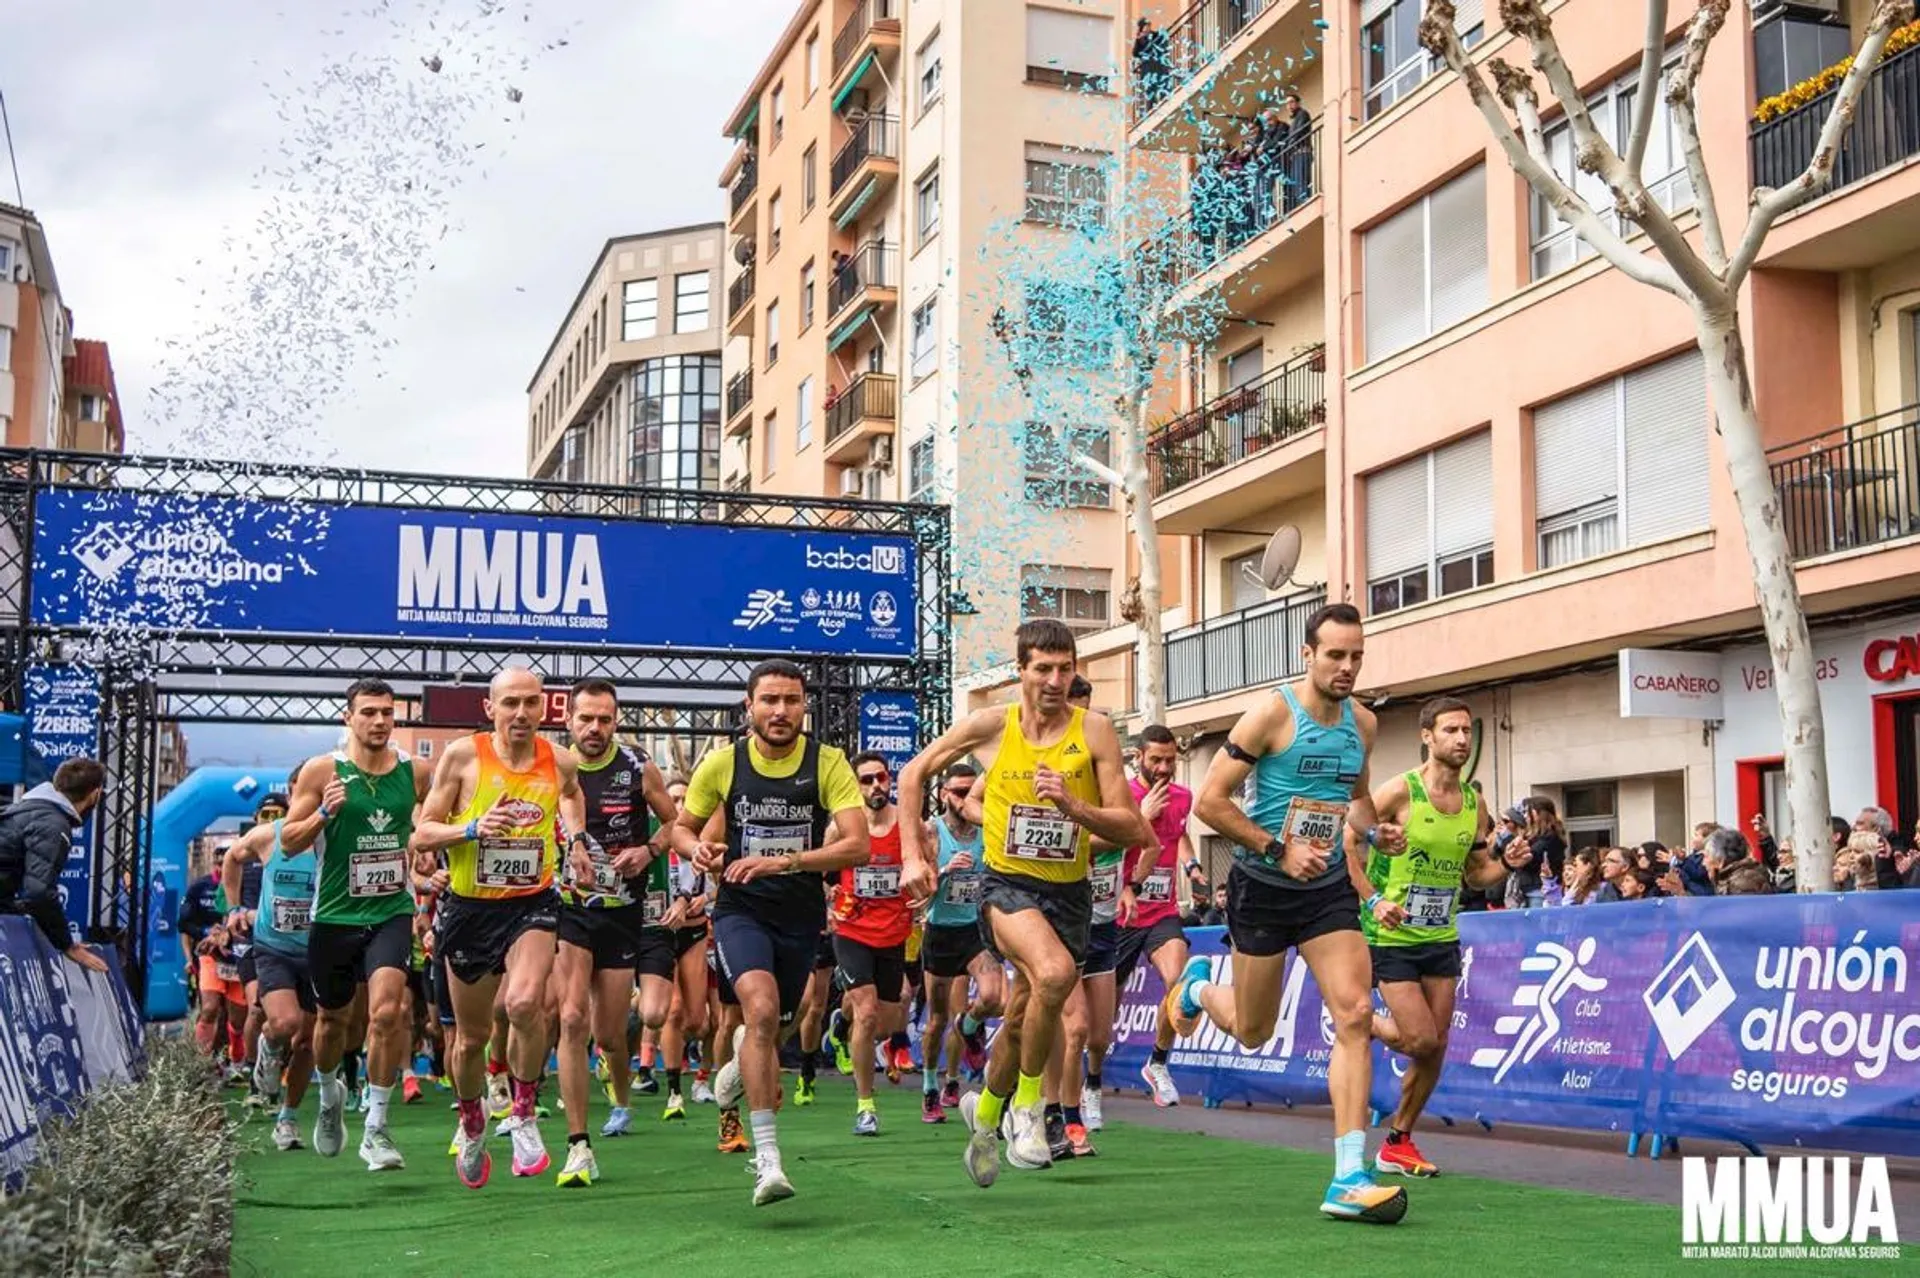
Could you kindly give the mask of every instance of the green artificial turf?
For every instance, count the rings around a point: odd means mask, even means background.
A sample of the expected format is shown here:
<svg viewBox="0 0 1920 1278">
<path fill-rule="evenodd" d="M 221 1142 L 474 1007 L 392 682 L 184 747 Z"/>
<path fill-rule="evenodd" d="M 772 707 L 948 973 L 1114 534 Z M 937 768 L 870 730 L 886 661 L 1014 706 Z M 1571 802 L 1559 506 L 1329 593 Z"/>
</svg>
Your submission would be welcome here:
<svg viewBox="0 0 1920 1278">
<path fill-rule="evenodd" d="M 1411 1183 L 1409 1216 L 1393 1228 L 1332 1221 L 1316 1212 L 1330 1172 L 1327 1155 L 1115 1123 L 1096 1137 L 1101 1156 L 1031 1173 L 1003 1168 L 999 1183 L 983 1192 L 968 1181 L 959 1156 L 966 1134 L 955 1113 L 943 1127 L 922 1125 L 912 1090 L 881 1086 L 882 1136 L 854 1138 L 850 1088 L 823 1078 L 817 1106 L 781 1110 L 781 1144 L 795 1199 L 755 1209 L 746 1156 L 715 1153 L 715 1109 L 696 1105 L 685 1123 L 661 1123 L 659 1098 L 636 1096 L 634 1136 L 594 1142 L 603 1180 L 586 1190 L 556 1188 L 567 1126 L 559 1116 L 541 1123 L 555 1165 L 540 1178 L 514 1179 L 507 1140 L 492 1139 L 494 1176 L 479 1192 L 461 1186 L 446 1152 L 455 1121 L 444 1091 L 393 1111 L 390 1131 L 409 1161 L 406 1170 L 374 1175 L 355 1157 L 361 1120 L 350 1113 L 347 1146 L 336 1161 L 273 1149 L 267 1116 L 251 1116 L 236 1201 L 233 1273 L 276 1278 L 529 1275 L 568 1277 L 617 1272 L 913 1278 L 1127 1275 L 1257 1276 L 1379 1273 L 1496 1275 L 1814 1272 L 1791 1262 L 1756 1264 L 1680 1260 L 1678 1208 L 1465 1177 Z M 303 1141 L 310 1138 L 315 1094 L 303 1106 Z M 604 1120 L 605 1098 L 595 1090 L 592 1131 Z M 1852 1262 L 1848 1273 L 1881 1268 Z"/>
</svg>

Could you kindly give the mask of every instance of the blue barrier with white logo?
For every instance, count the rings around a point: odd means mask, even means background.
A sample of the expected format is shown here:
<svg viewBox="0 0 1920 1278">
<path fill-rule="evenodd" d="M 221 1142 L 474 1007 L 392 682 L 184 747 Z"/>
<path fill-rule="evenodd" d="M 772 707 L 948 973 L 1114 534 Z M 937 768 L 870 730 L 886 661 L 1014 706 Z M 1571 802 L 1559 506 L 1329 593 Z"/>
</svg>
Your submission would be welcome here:
<svg viewBox="0 0 1920 1278">
<path fill-rule="evenodd" d="M 1909 1152 L 1920 1123 L 1920 899 L 1898 891 L 1847 895 L 1692 898 L 1469 914 L 1460 919 L 1463 965 L 1443 1076 L 1425 1112 L 1441 1118 L 1893 1153 Z M 1290 961 L 1275 1035 L 1259 1048 L 1244 1049 L 1206 1023 L 1177 1044 L 1169 1063 L 1181 1088 L 1208 1099 L 1324 1104 L 1333 1032 L 1303 963 Z M 1110 1074 L 1125 1078 L 1146 1060 L 1162 985 L 1144 964 L 1121 994 Z M 1393 1111 L 1406 1061 L 1374 1044 L 1371 1102 L 1381 1112 Z M 1222 951 L 1221 928 L 1188 932 L 1199 955 Z M 1231 981 L 1231 961 L 1215 957 L 1216 977 Z"/>
<path fill-rule="evenodd" d="M 890 771 L 895 778 L 919 749 L 919 717 L 917 696 L 912 692 L 868 691 L 860 695 L 857 751 L 880 753 L 886 760 Z"/>
<path fill-rule="evenodd" d="M 82 756 L 97 757 L 100 694 L 98 678 L 92 671 L 76 667 L 32 664 L 22 674 L 29 746 L 44 761 L 49 773 L 68 759 Z M 69 856 L 58 883 L 63 907 L 76 936 L 84 936 L 93 914 L 92 816 L 73 832 Z"/>
<path fill-rule="evenodd" d="M 36 1152 L 39 1131 L 47 1120 L 73 1115 L 86 1093 L 105 1082 L 129 1080 L 143 1065 L 139 1019 L 114 951 L 95 949 L 110 963 L 107 975 L 93 975 L 53 951 L 32 921 L 20 916 L 0 916 L 0 1178 L 9 1192 L 17 1189 Z"/>
<path fill-rule="evenodd" d="M 602 644 L 911 658 L 918 638 L 917 547 L 906 537 L 843 532 L 323 504 L 57 488 L 35 499 L 32 620 L 50 626 L 139 625 L 170 631 L 432 637 L 522 643 Z"/>
</svg>

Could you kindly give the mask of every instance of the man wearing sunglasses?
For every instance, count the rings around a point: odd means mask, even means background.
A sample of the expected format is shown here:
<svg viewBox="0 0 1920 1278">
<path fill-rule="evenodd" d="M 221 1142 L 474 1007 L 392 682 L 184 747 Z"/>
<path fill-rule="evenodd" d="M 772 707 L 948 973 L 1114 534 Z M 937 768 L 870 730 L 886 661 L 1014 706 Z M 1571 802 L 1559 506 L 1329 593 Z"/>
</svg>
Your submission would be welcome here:
<svg viewBox="0 0 1920 1278">
<path fill-rule="evenodd" d="M 851 761 L 864 806 L 869 835 L 870 857 L 866 864 L 843 868 L 837 877 L 832 906 L 836 968 L 850 1025 L 848 1039 L 856 1090 L 855 1135 L 878 1136 L 879 1122 L 874 1093 L 875 1043 L 903 1024 L 901 998 L 906 966 L 905 947 L 912 925 L 912 914 L 901 891 L 901 833 L 898 810 L 891 797 L 892 776 L 884 756 L 868 750 Z"/>
</svg>

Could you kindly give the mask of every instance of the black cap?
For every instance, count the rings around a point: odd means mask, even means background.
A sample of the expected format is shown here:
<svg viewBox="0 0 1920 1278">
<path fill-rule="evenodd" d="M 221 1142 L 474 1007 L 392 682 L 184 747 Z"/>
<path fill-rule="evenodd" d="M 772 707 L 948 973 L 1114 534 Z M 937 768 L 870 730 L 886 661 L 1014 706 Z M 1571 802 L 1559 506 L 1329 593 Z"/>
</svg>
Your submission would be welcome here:
<svg viewBox="0 0 1920 1278">
<path fill-rule="evenodd" d="M 273 791 L 264 795 L 256 806 L 256 813 L 267 808 L 276 807 L 284 811 L 289 809 L 290 805 L 289 799 L 286 793 L 278 791 Z"/>
</svg>

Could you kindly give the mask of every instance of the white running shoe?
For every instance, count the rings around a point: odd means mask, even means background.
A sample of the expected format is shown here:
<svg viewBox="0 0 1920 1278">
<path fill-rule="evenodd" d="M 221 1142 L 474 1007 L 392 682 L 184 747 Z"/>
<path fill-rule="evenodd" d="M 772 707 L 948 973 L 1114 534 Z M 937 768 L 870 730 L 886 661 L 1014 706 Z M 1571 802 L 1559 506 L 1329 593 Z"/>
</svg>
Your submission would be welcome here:
<svg viewBox="0 0 1920 1278">
<path fill-rule="evenodd" d="M 344 1146 L 344 1109 L 347 1096 L 346 1086 L 336 1073 L 324 1077 L 320 1080 L 318 1109 L 313 1135 L 313 1147 L 316 1153 L 327 1158 L 338 1157 Z"/>
<path fill-rule="evenodd" d="M 1167 1066 L 1150 1060 L 1140 1071 L 1140 1076 L 1147 1085 L 1156 1106 L 1162 1108 L 1174 1107 L 1179 1104 L 1180 1094 Z"/>
<path fill-rule="evenodd" d="M 691 1099 L 694 1104 L 715 1104 L 715 1093 L 708 1082 L 696 1079 L 691 1090 Z"/>
<path fill-rule="evenodd" d="M 535 1120 L 527 1119 L 515 1125 L 511 1134 L 513 1152 L 512 1171 L 515 1176 L 529 1177 L 541 1174 L 550 1166 L 550 1159 L 541 1137 Z"/>
<path fill-rule="evenodd" d="M 1035 1104 L 1022 1109 L 1009 1109 L 1012 1135 L 1007 1147 L 1008 1162 L 1016 1168 L 1034 1170 L 1051 1167 L 1052 1158 L 1049 1144 L 1046 1137 L 1043 1105 Z"/>
<path fill-rule="evenodd" d="M 728 1063 L 719 1070 L 714 1079 L 714 1102 L 722 1109 L 736 1108 L 739 1104 L 744 1091 L 741 1067 L 741 1052 L 746 1032 L 744 1025 L 736 1027 L 732 1039 L 732 1055 Z"/>
<path fill-rule="evenodd" d="M 273 1131 L 273 1139 L 277 1148 L 282 1151 L 291 1151 L 303 1148 L 297 1123 L 293 1118 L 277 1118 Z"/>
<path fill-rule="evenodd" d="M 970 1135 L 963 1153 L 963 1162 L 970 1177 L 978 1187 L 987 1188 L 997 1179 L 1000 1162 L 1000 1140 L 997 1130 L 982 1130 L 979 1124 L 977 1112 L 981 1097 L 978 1092 L 969 1091 L 961 1097 L 958 1108 Z"/>
<path fill-rule="evenodd" d="M 510 1117 L 512 1103 L 511 1087 L 507 1074 L 488 1075 L 486 1103 L 489 1116 L 497 1120 Z"/>
<path fill-rule="evenodd" d="M 591 1146 L 584 1141 L 570 1143 L 565 1165 L 556 1180 L 559 1187 L 590 1187 L 598 1175 L 597 1164 Z"/>
<path fill-rule="evenodd" d="M 626 1107 L 615 1106 L 611 1110 L 609 1116 L 601 1131 L 602 1137 L 611 1138 L 625 1135 L 630 1131 L 632 1124 L 631 1111 Z"/>
<path fill-rule="evenodd" d="M 404 1158 L 393 1143 L 385 1127 L 368 1126 L 364 1132 L 359 1149 L 360 1156 L 366 1163 L 370 1171 L 399 1170 L 404 1168 Z"/>
<path fill-rule="evenodd" d="M 252 1081 L 255 1093 L 265 1102 L 278 1107 L 281 1097 L 281 1076 L 284 1065 L 284 1059 L 262 1031 L 258 1040 Z"/>
<path fill-rule="evenodd" d="M 754 1156 L 753 1167 L 755 1178 L 753 1201 L 754 1206 L 766 1205 L 793 1197 L 795 1191 L 786 1177 L 778 1153 L 771 1150 Z"/>
<path fill-rule="evenodd" d="M 510 1137 L 521 1124 L 523 1120 L 509 1113 L 506 1117 L 501 1119 L 496 1126 L 494 1133 L 495 1138 Z"/>
<path fill-rule="evenodd" d="M 1089 1132 L 1101 1131 L 1103 1125 L 1102 1108 L 1102 1097 L 1100 1089 L 1088 1087 L 1083 1089 L 1080 1108 L 1085 1126 Z"/>
</svg>

